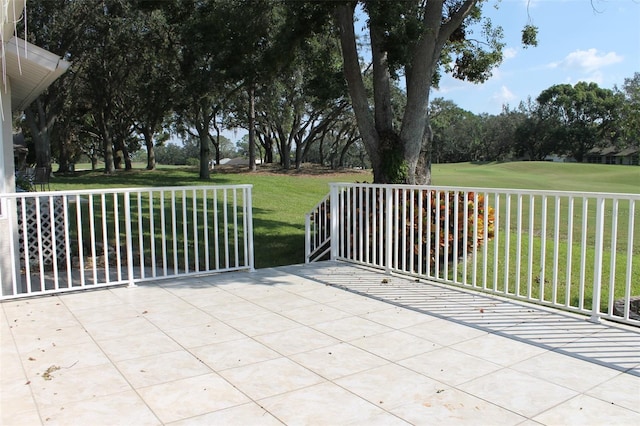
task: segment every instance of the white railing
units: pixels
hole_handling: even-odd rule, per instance
[[[589,315],[593,321],[604,318],[640,325],[638,313],[640,301],[640,194],[581,193],[475,188],[354,184],[332,184],[328,206],[321,203],[309,217],[311,222],[307,228],[307,239],[314,227],[316,236],[329,232],[332,259],[344,260],[437,282],[448,283]],[[322,218],[322,209],[330,213]]]
[[[305,219],[305,262],[308,263],[324,258],[329,254],[331,246],[330,245],[331,237],[330,239],[329,212],[330,211],[329,194],[314,207],[311,212],[307,213]]]
[[[12,260],[0,263],[0,281],[3,299],[54,292],[71,291],[102,286],[125,284],[180,276],[254,268],[251,184],[230,186],[208,186],[145,188],[4,194],[0,195],[0,201],[5,209],[5,235],[8,239]]]

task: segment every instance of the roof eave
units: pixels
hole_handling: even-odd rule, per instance
[[[12,86],[12,110],[23,110],[37,98],[40,94],[69,68],[70,63],[60,58],[59,56],[16,37],[12,37],[4,46],[6,70],[6,77],[10,78]]]

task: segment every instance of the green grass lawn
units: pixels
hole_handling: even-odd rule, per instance
[[[512,162],[502,163],[474,164],[470,163],[442,164],[433,165],[432,176],[433,185],[444,186],[465,186],[497,188],[598,192],[640,193],[640,167],[634,166],[625,166],[590,164],[539,162]]]
[[[209,181],[199,180],[197,169],[181,167],[162,167],[153,171],[147,171],[142,167],[128,172],[120,171],[111,176],[106,176],[100,171],[79,170],[73,175],[52,178],[51,190],[93,189],[121,187],[141,187],[252,184],[254,225],[255,266],[261,268],[300,263],[304,262],[304,231],[305,213],[309,212],[329,191],[329,182],[337,181],[350,182],[371,180],[369,172],[356,172],[320,173],[316,167],[312,173],[282,172],[275,173],[260,171],[256,173],[237,173],[227,170],[223,172],[213,172]]]
[[[247,184],[253,184],[255,263],[258,268],[300,263],[304,261],[304,226],[305,214],[329,192],[329,182],[372,182],[371,172],[346,171],[340,172],[322,171],[315,167],[286,173],[271,169],[260,169],[255,173],[224,170],[212,172],[210,181],[199,181],[196,168],[164,166],[152,171],[146,171],[142,164],[128,172],[121,171],[107,177],[100,171],[82,170],[86,165],[76,165],[76,174],[67,176],[56,176],[51,183],[52,190],[95,189],[99,188]],[[472,164],[468,163],[433,165],[433,184],[441,186],[462,186],[551,190],[638,193],[640,189],[640,167],[538,162],[516,162],[508,163]]]

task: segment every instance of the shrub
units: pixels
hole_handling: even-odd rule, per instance
[[[484,196],[480,194],[451,191],[422,190],[413,192],[412,197],[401,191],[394,206],[395,210],[392,214],[396,222],[393,227],[391,240],[387,241],[386,226],[387,220],[386,199],[379,188],[352,188],[341,193],[341,205],[349,203],[352,210],[351,218],[342,220],[344,235],[342,243],[343,254],[350,258],[385,266],[386,259],[380,255],[380,245],[384,253],[390,244],[397,259],[407,261],[412,257],[415,270],[421,257],[423,263],[428,260],[431,264],[457,261],[464,253],[465,247],[469,254],[476,243],[479,247],[484,243],[486,227],[486,238],[491,239],[494,235],[494,209],[486,204]]]
[[[186,165],[188,166],[195,167],[199,167],[199,165],[200,163],[198,158],[187,158],[186,161]]]
[[[466,246],[467,254],[473,250],[474,240],[480,247],[484,242],[486,225],[487,238],[492,239],[494,235],[494,209],[489,206],[486,212],[487,223],[485,225],[485,200],[483,195],[477,195],[472,192],[466,193],[450,191],[421,191],[423,211],[419,213],[417,201],[415,207],[414,228],[413,232],[418,232],[417,222],[422,217],[422,244],[414,244],[414,254],[418,254],[421,247],[423,257],[427,255],[426,251],[429,249],[429,258],[433,264],[436,260],[436,255],[440,263],[456,261],[455,256],[459,258],[463,255]],[[427,248],[427,232],[429,232],[431,244]],[[437,250],[434,241],[438,241],[439,246]],[[477,231],[475,231],[474,222],[477,223]],[[465,239],[465,220],[467,225]],[[465,203],[467,207],[465,218]],[[458,202],[456,211],[456,197]],[[409,219],[407,217],[407,227]]]

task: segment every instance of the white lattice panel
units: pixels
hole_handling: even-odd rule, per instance
[[[26,210],[23,217],[23,205],[22,200],[18,200],[18,217],[19,239],[21,266],[24,267],[25,256],[24,252],[25,248],[23,218],[26,218],[26,225],[27,241],[26,248],[28,252],[30,265],[38,265],[41,249],[44,265],[54,265],[54,234],[55,236],[55,252],[60,266],[65,262],[64,220],[64,205],[61,197],[54,197],[53,224],[53,231],[50,206],[50,198],[42,197],[34,199],[26,199]],[[40,230],[38,230],[38,220],[40,224]],[[40,211],[38,216],[37,203]]]

